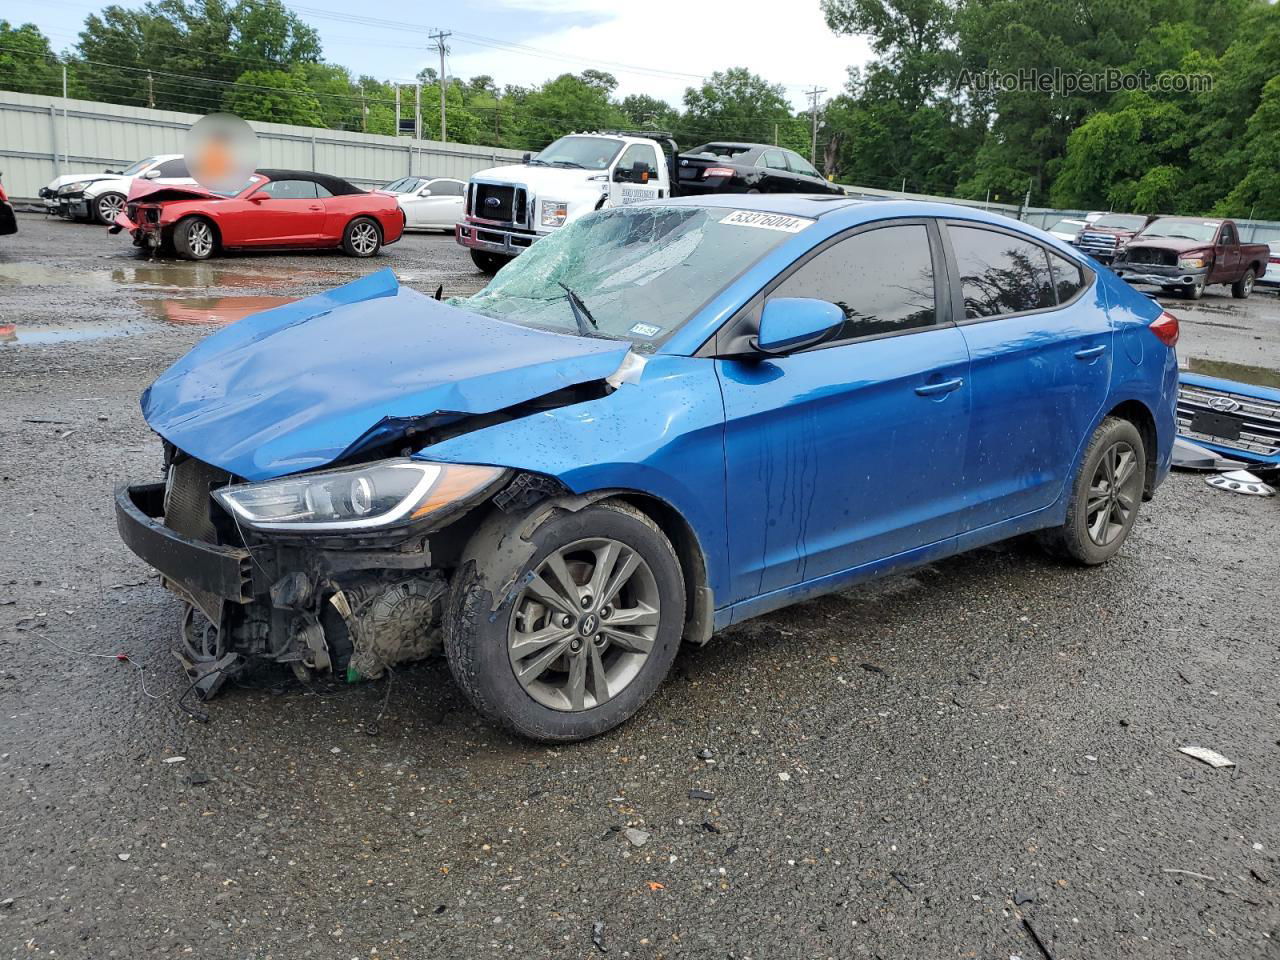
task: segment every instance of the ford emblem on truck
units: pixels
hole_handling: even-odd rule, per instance
[[[492,196],[486,198],[485,201],[486,206],[491,207],[498,207],[502,204],[500,198]]]

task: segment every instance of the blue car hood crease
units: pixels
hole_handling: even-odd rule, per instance
[[[444,420],[492,412],[578,384],[604,379],[618,368],[630,348],[630,343],[524,328],[442,303],[399,284],[388,268],[335,289],[246,318],[206,338],[160,376],[141,396],[142,416],[159,435],[187,454],[253,482],[322,467],[373,441],[391,437],[407,423],[437,414]]]

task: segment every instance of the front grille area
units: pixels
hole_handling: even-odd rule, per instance
[[[171,464],[166,482],[164,506],[166,525],[176,532],[191,539],[217,544],[221,542],[214,520],[214,511],[219,509],[210,495],[213,488],[234,482],[234,478],[226,472],[191,457],[184,457]]]
[[[511,186],[492,185],[479,183],[476,190],[474,215],[483,219],[507,222],[513,222],[515,209],[515,188]]]
[[[1193,439],[1205,440],[1262,456],[1273,456],[1280,452],[1280,403],[1216,389],[1182,383],[1179,387],[1177,410],[1178,433]]]
[[[1178,258],[1176,252],[1146,247],[1131,247],[1120,257],[1124,261],[1130,263],[1176,266]]]
[[[1080,236],[1077,241],[1078,245],[1088,248],[1096,248],[1108,250],[1114,250],[1117,244],[1118,239],[1115,235],[1098,233],[1084,232]]]

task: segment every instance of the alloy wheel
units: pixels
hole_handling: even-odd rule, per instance
[[[211,252],[214,244],[212,230],[207,223],[197,220],[189,225],[187,237],[188,247],[193,256],[200,258],[207,257]]]
[[[518,683],[535,701],[551,709],[572,712],[589,710],[619,695],[637,678],[653,650],[662,613],[656,580],[647,562],[633,548],[611,538],[593,538],[578,541],[552,551],[530,576],[515,604],[508,632],[508,656]]]
[[[114,194],[108,194],[98,200],[98,210],[100,218],[107,224],[113,224],[116,218],[124,211],[126,202],[124,197]]]
[[[1140,474],[1137,454],[1129,443],[1121,441],[1114,444],[1105,451],[1091,479],[1085,516],[1089,537],[1097,546],[1108,546],[1123,534],[1140,498],[1143,478]]]
[[[378,241],[376,228],[370,223],[363,222],[353,226],[350,237],[352,247],[362,256],[371,254],[376,249]]]

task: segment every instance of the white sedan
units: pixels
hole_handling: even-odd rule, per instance
[[[61,175],[39,191],[47,212],[71,219],[111,225],[117,215],[125,209],[126,199],[135,180],[142,179],[173,185],[192,185],[196,183],[190,176],[183,155],[178,154],[153,156],[138,161],[122,171],[107,170],[100,174],[85,173]]]
[[[1257,284],[1280,289],[1280,241],[1270,241],[1268,244],[1270,252],[1268,265],[1262,276],[1257,279]]]
[[[466,183],[457,179],[443,178],[407,177],[383,187],[381,191],[395,195],[406,219],[406,230],[427,230],[440,229],[452,233],[455,224],[463,219]]]

